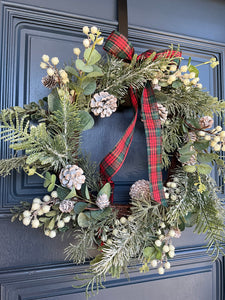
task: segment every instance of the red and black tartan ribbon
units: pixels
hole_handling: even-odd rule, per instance
[[[156,99],[153,90],[149,81],[148,81],[143,91],[141,99],[142,119],[144,123],[146,138],[148,161],[148,168],[151,198],[157,202],[160,202],[165,205],[166,203],[163,187],[161,166],[162,154],[162,147],[161,124],[158,111]],[[135,113],[133,120],[122,137],[113,149],[102,161],[100,165],[100,172],[103,178],[109,182],[112,182],[111,179],[119,170],[122,166],[130,147],[133,137],[138,111],[138,98],[132,87],[130,87],[129,92]],[[127,62],[131,61],[134,54],[134,49],[132,45],[125,36],[116,31],[113,31],[108,38],[103,48],[112,55],[122,59]],[[173,57],[181,57],[181,52],[171,50],[167,50],[159,53],[156,53],[153,59],[154,60],[160,57],[168,58]],[[138,60],[142,60],[148,58],[154,51],[148,50],[137,57]]]

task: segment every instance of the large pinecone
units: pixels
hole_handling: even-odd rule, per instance
[[[76,165],[67,165],[66,167],[62,169],[59,175],[59,178],[61,183],[63,187],[68,187],[69,189],[73,189],[71,188],[75,187],[75,189],[80,190],[82,185],[85,181],[85,177],[83,174],[83,170],[79,167]]]
[[[60,203],[59,208],[59,209],[61,212],[68,213],[69,213],[73,210],[74,206],[74,202],[70,200],[64,200]]]
[[[96,204],[101,210],[109,206],[110,204],[110,202],[108,196],[105,194],[101,194],[103,195],[100,195],[97,197]]]
[[[166,106],[165,108],[162,104],[158,103],[157,104],[158,110],[161,122],[162,123],[163,123],[167,120],[168,112],[166,108]]]
[[[48,76],[43,77],[41,81],[44,86],[50,89],[52,89],[56,87],[58,82],[57,77],[53,76],[55,75],[51,76],[47,75]]]
[[[91,110],[96,116],[100,115],[101,118],[108,117],[114,112],[116,111],[117,107],[117,98],[113,95],[111,95],[107,92],[99,92],[101,93],[96,93],[91,100],[90,106],[91,108]]]
[[[146,199],[150,199],[150,192],[149,185],[149,181],[145,180],[138,180],[132,185],[130,189],[130,193],[129,194],[132,200],[141,200],[141,198]]]

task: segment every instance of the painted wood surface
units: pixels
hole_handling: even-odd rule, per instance
[[[62,63],[70,60],[73,47],[81,45],[83,37],[80,29],[85,25],[95,25],[100,27],[105,37],[117,26],[117,5],[115,0],[79,1],[66,0],[62,1],[24,0],[6,1],[0,0],[1,26],[1,65],[0,108],[28,103],[46,96],[48,91],[39,83],[44,73],[39,66],[42,53],[59,57]],[[44,236],[40,230],[28,228],[19,223],[10,223],[9,208],[23,200],[29,200],[44,193],[40,179],[13,173],[12,177],[0,178],[0,270],[1,300],[25,300],[37,299],[60,300],[85,299],[83,289],[72,289],[74,274],[82,272],[87,265],[76,267],[71,263],[64,260],[63,250],[72,238],[61,240],[60,236],[52,240]],[[204,62],[214,55],[221,62],[218,70],[212,70],[207,66],[202,67],[200,74],[204,86],[214,95],[224,99],[225,17],[225,2],[221,0],[209,0],[171,1],[161,0],[157,2],[144,0],[128,0],[129,38],[138,53],[151,49],[167,48],[171,43],[180,44],[185,58],[192,56],[195,63]],[[107,289],[93,299],[127,299],[132,300],[141,299],[162,300],[166,298],[170,300],[224,300],[224,259],[220,258],[213,264],[204,251],[204,237],[200,237],[187,230],[177,242],[177,254],[171,270],[160,277],[154,269],[148,274],[139,274],[138,265],[131,270],[130,281],[125,278],[110,280],[106,282]],[[132,111],[121,110],[109,119],[97,120],[95,127],[83,136],[83,148],[91,153],[93,160],[99,162],[118,140],[132,118]],[[124,202],[128,200],[129,186],[136,180],[147,176],[145,139],[142,124],[138,121],[133,142],[125,164],[115,177],[116,189],[115,201]],[[11,154],[6,144],[0,144],[0,158],[10,157]],[[215,173],[215,178],[219,183],[220,179]]]

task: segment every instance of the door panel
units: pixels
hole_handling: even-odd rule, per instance
[[[43,73],[39,66],[42,54],[59,57],[61,63],[69,61],[74,47],[82,44],[83,36],[80,29],[85,25],[97,25],[106,37],[117,25],[116,14],[116,1],[92,1],[83,2],[70,0],[58,1],[17,0],[12,2],[0,1],[1,15],[1,108],[17,105],[22,105],[39,99],[47,95],[47,91],[40,83]],[[62,242],[60,237],[50,239],[44,236],[41,231],[26,227],[18,222],[10,223],[9,209],[22,200],[30,200],[43,194],[42,184],[38,178],[28,177],[22,174],[13,173],[11,177],[0,178],[0,279],[2,300],[55,299],[59,300],[86,299],[82,289],[73,289],[73,275],[85,271],[86,265],[75,267],[72,263],[64,261],[63,249],[73,239],[65,237]],[[181,45],[185,59],[192,55],[194,65],[203,62],[214,56],[221,62],[218,70],[213,70],[206,66],[201,67],[200,77],[203,84],[213,95],[223,98],[224,84],[224,52],[225,48],[224,21],[220,16],[225,9],[225,1],[204,1],[204,11],[202,10],[203,0],[190,1],[182,3],[189,6],[189,10],[193,10],[192,22],[183,16],[188,10],[175,2],[160,3],[144,0],[138,1],[128,0],[129,24],[129,39],[134,45],[136,52],[140,53],[150,48],[158,50],[167,47],[172,43]],[[131,269],[130,282],[126,278],[106,280],[107,289],[102,291],[95,299],[143,299],[172,299],[211,300],[224,299],[224,259],[219,259],[213,263],[205,253],[203,236],[194,235],[191,229],[186,231],[176,242],[177,252],[172,269],[160,277],[154,269],[148,274],[139,274],[137,266]],[[83,149],[91,153],[92,160],[99,162],[118,140],[126,129],[132,118],[132,109],[120,110],[108,119],[96,120],[96,127],[83,135]],[[123,166],[115,177],[115,201],[125,203],[128,199],[129,186],[138,179],[147,178],[147,171],[145,137],[142,123],[139,118],[131,148]],[[0,146],[0,158],[10,157],[11,153],[3,142]],[[216,181],[220,183],[220,178],[214,173]],[[213,10],[218,17],[211,16]]]

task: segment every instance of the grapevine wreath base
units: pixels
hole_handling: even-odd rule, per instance
[[[123,35],[115,31],[109,36],[104,46],[108,55],[102,58],[96,47],[103,44],[101,33],[94,25],[91,30],[86,26],[82,29],[86,37],[83,41],[84,51],[82,58],[80,48],[73,48],[74,57],[71,65],[58,68],[59,60],[56,56],[50,59],[45,53],[39,66],[48,73],[42,78],[42,84],[51,91],[47,98],[26,105],[22,108],[17,106],[3,109],[0,115],[1,140],[8,142],[13,154],[11,158],[0,160],[0,176],[7,176],[13,169],[24,171],[30,176],[37,175],[41,177],[47,192],[43,199],[35,198],[32,203],[23,202],[12,210],[12,221],[18,218],[24,225],[42,229],[45,235],[51,238],[66,231],[72,231],[75,241],[65,249],[66,258],[72,260],[77,264],[84,263],[89,256],[89,250],[97,247],[97,255],[91,259],[86,285],[86,291],[97,289],[101,286],[107,273],[118,278],[122,272],[127,272],[132,258],[138,258],[142,265],[139,272],[147,272],[151,268],[158,268],[158,273],[163,274],[166,269],[170,269],[170,262],[175,254],[173,239],[179,238],[184,228],[193,226],[196,233],[204,233],[209,253],[215,260],[220,253],[224,254],[224,218],[225,212],[223,202],[217,195],[219,189],[210,175],[213,166],[223,177],[224,165],[221,154],[225,149],[225,133],[219,125],[213,128],[213,115],[222,116],[225,110],[225,103],[211,96],[203,90],[199,78],[198,66],[192,66],[190,57],[187,65],[179,66],[182,59],[181,52],[172,47],[159,53],[149,50],[139,55],[135,55],[133,46]],[[83,131],[91,129],[94,125],[94,118],[110,117],[128,97],[134,109],[134,117],[128,128],[115,147],[102,161],[99,168],[82,152],[80,139]],[[130,203],[125,206],[113,204],[113,185],[112,178],[123,164],[131,144],[137,118],[140,109],[146,136],[146,146],[148,161],[149,180],[140,179],[130,187]],[[169,170],[167,180],[163,184],[161,170],[164,168]],[[218,63],[214,57],[205,63],[214,68]]]

